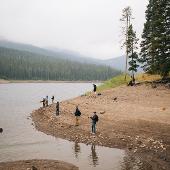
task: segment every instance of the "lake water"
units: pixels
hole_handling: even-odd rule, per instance
[[[17,84],[13,83],[11,84],[0,84],[0,125],[4,130],[2,134],[0,134],[0,162],[20,160],[27,159],[49,159],[60,160],[71,163],[79,167],[80,170],[91,170],[95,169],[100,170],[125,170],[129,165],[128,161],[126,161],[129,157],[128,153],[123,150],[92,145],[88,145],[77,143],[72,142],[50,136],[38,131],[31,125],[32,121],[27,119],[31,112],[41,106],[40,100],[47,95],[48,95],[50,99],[53,94],[55,96],[55,100],[60,101],[75,97],[80,95],[92,89],[92,83],[23,83]],[[136,157],[133,162],[135,169],[142,169],[141,162]]]

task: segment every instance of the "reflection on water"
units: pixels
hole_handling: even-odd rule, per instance
[[[92,160],[93,165],[96,167],[97,164],[98,166],[98,156],[96,152],[96,147],[93,143],[91,146],[91,152],[90,156]]]
[[[4,131],[0,136],[0,162],[7,161],[12,161],[26,159],[52,159],[65,161],[73,164],[79,167],[80,170],[89,170],[93,169],[100,170],[126,170],[126,167],[130,166],[128,163],[129,156],[127,154],[125,158],[125,151],[118,149],[109,148],[105,147],[101,147],[93,145],[88,145],[77,143],[71,142],[61,139],[49,136],[41,132],[36,131],[34,127],[31,125],[32,121],[27,118],[34,109],[41,107],[40,100],[47,95],[51,96],[54,95],[57,101],[60,101],[75,97],[84,93],[87,91],[92,89],[92,85],[89,83],[61,83],[57,84],[53,83],[40,83],[42,84],[34,83],[23,83],[19,84],[0,84],[0,127],[3,127]]]
[[[80,149],[80,145],[76,142],[74,144],[74,150],[75,156],[78,160],[78,154],[82,151]]]
[[[98,164],[99,166],[98,160],[98,156],[96,152],[96,147],[93,143],[90,147],[91,149],[89,155],[90,160],[90,164],[94,166],[95,168]],[[75,158],[78,159],[79,159],[79,155],[81,152],[81,148],[79,143],[75,142],[74,141],[74,145],[73,149],[74,147]]]

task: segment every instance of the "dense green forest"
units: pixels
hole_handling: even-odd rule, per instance
[[[39,54],[32,53],[27,51],[22,51],[8,48],[0,47],[0,78],[6,79],[23,80],[105,80],[114,76],[120,74],[120,72],[109,67],[105,66],[99,66],[92,64],[84,64],[67,60],[68,59],[59,59],[51,56],[47,56]]]
[[[149,3],[147,7],[146,14],[146,23],[144,24],[144,28],[142,36],[143,40],[141,43],[141,62],[143,63],[143,67],[145,71],[153,74],[159,74],[164,78],[168,76],[170,72],[170,1],[168,0],[161,0],[163,1],[157,0],[149,0]]]

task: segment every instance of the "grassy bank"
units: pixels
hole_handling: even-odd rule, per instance
[[[127,80],[125,82],[125,76],[123,75],[118,75],[120,76],[116,76],[111,79],[110,79],[106,81],[101,85],[98,87],[98,91],[106,90],[107,89],[114,88],[121,85],[126,84],[128,84],[126,83],[130,80],[130,76],[127,76]]]
[[[128,74],[126,82],[125,80],[125,75],[121,75],[114,77],[112,79],[105,81],[102,85],[101,84],[98,88],[99,93],[100,91],[108,89],[117,87],[121,85],[127,84],[130,80],[131,79],[129,75]],[[162,78],[158,75],[153,75],[141,73],[142,74],[138,74],[135,76],[136,82],[137,82],[153,81],[158,80]]]

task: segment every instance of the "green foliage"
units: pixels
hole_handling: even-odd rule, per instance
[[[169,75],[168,74],[170,71],[170,1],[168,0],[150,0],[146,12],[146,22],[144,25],[143,35],[142,36],[143,40],[141,43],[141,57],[140,61],[143,63],[143,67],[146,72],[163,75],[161,76],[165,77]]]
[[[119,75],[117,76],[116,76],[109,80],[104,82],[104,83],[97,88],[98,91],[100,91],[108,89],[117,87],[124,84],[128,84],[126,83],[130,80],[130,76],[127,76],[127,80],[125,82],[124,75]]]
[[[24,51],[23,51],[0,47],[0,78],[3,78],[17,80],[70,80],[68,81],[75,80],[105,80],[118,74],[120,74],[120,72],[113,69],[109,67],[104,66],[100,66],[89,64],[84,64],[67,60],[65,59],[58,59],[54,57],[41,55]]]
[[[127,70],[132,71],[132,75],[134,78],[134,72],[137,72],[137,68],[140,66],[137,64],[138,60],[138,55],[136,51],[134,50],[137,50],[137,45],[138,39],[136,37],[136,32],[133,31],[133,30],[132,23],[129,27],[128,31],[127,46],[128,53],[129,63],[128,61],[129,65],[129,69]]]

